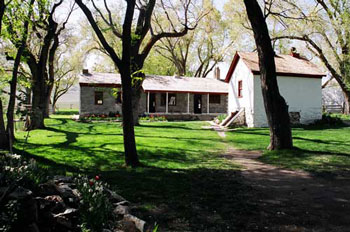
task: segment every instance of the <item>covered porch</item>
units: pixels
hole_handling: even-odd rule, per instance
[[[207,78],[180,77],[174,76],[169,77],[149,76],[143,83],[145,111],[146,115],[156,114],[170,118],[194,119],[205,118],[199,115],[206,115],[206,118],[212,118],[220,114],[227,113],[228,93],[228,85],[220,80]]]

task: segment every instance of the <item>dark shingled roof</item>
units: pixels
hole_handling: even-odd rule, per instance
[[[145,92],[167,92],[200,93],[204,94],[208,93],[219,94],[228,94],[228,84],[222,81],[216,79],[208,78],[183,77],[173,76],[166,76],[148,75],[144,81],[142,87]],[[120,74],[102,73],[90,73],[80,75],[79,84],[82,86],[96,86],[117,87],[121,87],[121,81]]]
[[[275,58],[277,76],[307,77],[310,78],[321,78],[327,75],[318,67],[318,66],[311,62],[303,58],[299,58],[288,55],[276,55]],[[232,62],[228,73],[225,80],[228,83],[235,69],[240,58],[248,68],[256,75],[260,74],[259,62],[258,53],[254,52],[237,52]]]

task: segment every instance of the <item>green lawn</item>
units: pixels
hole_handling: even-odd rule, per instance
[[[226,132],[227,138],[218,137],[217,132],[201,128],[208,125],[206,122],[146,122],[135,128],[137,146],[140,159],[144,166],[140,168],[134,169],[124,167],[123,144],[122,128],[119,123],[103,122],[82,123],[71,120],[68,114],[54,116],[46,121],[47,129],[43,130],[36,130],[29,133],[28,141],[24,142],[28,132],[18,132],[16,136],[18,140],[15,146],[18,152],[35,157],[40,163],[54,167],[61,172],[83,173],[93,176],[98,174],[123,196],[134,203],[140,204],[136,214],[150,222],[157,221],[161,226],[161,230],[176,230],[184,231],[199,230],[204,225],[213,231],[225,231],[228,225],[234,231],[245,227],[242,222],[255,210],[250,202],[254,195],[252,190],[242,182],[239,172],[240,167],[231,161],[223,158],[222,154],[231,146],[241,149],[254,150],[264,150],[269,142],[268,129],[263,128],[259,129],[238,128],[230,132]],[[289,151],[269,152],[265,151],[261,161],[289,168],[306,170],[315,173],[331,173],[341,174],[350,172],[350,127],[319,127],[293,128],[294,144],[298,150]],[[179,225],[185,226],[179,229]]]
[[[42,130],[37,130],[30,132],[28,141],[25,143],[26,132],[17,132],[18,141],[15,146],[19,150],[25,150],[27,153],[47,159],[58,164],[87,171],[96,170],[96,171],[115,170],[121,167],[124,164],[122,126],[118,123],[94,122],[90,123],[84,123],[76,122],[64,116],[59,115],[45,121],[48,129]],[[141,161],[144,165],[154,167],[176,169],[209,168],[232,168],[232,164],[214,153],[225,149],[225,145],[216,132],[200,128],[207,123],[205,122],[160,122],[156,123],[143,123],[135,128],[137,147]]]
[[[26,132],[17,132],[18,141],[16,145],[17,150],[29,156],[35,156],[39,162],[71,172],[82,172],[92,176],[98,174],[123,196],[134,203],[140,204],[136,214],[150,222],[155,221],[160,224],[160,230],[179,230],[179,226],[183,226],[182,230],[186,231],[205,226],[216,231],[221,231],[230,226],[231,228],[238,227],[237,223],[244,221],[237,218],[251,211],[249,199],[246,195],[248,187],[241,182],[238,171],[239,167],[231,161],[223,158],[221,154],[226,151],[226,143],[214,131],[202,129],[202,125],[209,125],[205,122],[171,122],[143,123],[135,128],[137,145],[140,159],[145,166],[140,168],[134,169],[124,167],[122,128],[119,123],[106,123],[102,122],[82,123],[70,120],[67,116],[58,115],[46,121],[47,129],[30,132],[28,142],[24,143]],[[211,222],[207,221],[207,215],[211,216],[216,212]]]
[[[290,151],[264,151],[264,154],[261,158],[262,161],[276,165],[293,169],[301,169],[317,173],[323,173],[327,172],[336,173],[350,172],[350,127],[340,126],[332,128],[318,126],[310,127],[300,128],[293,128],[293,140],[296,150]],[[227,141],[232,145],[240,149],[253,150],[265,150],[269,142],[269,131],[265,128],[254,129],[240,128],[227,133]]]

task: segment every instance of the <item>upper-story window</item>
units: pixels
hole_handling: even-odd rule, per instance
[[[243,97],[243,91],[242,80],[241,80],[239,81],[238,82],[238,96],[239,98]]]

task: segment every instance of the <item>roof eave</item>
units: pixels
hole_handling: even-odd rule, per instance
[[[237,51],[232,62],[231,63],[229,70],[226,76],[225,81],[227,83],[229,83],[230,80],[237,65],[240,57],[238,52]]]

